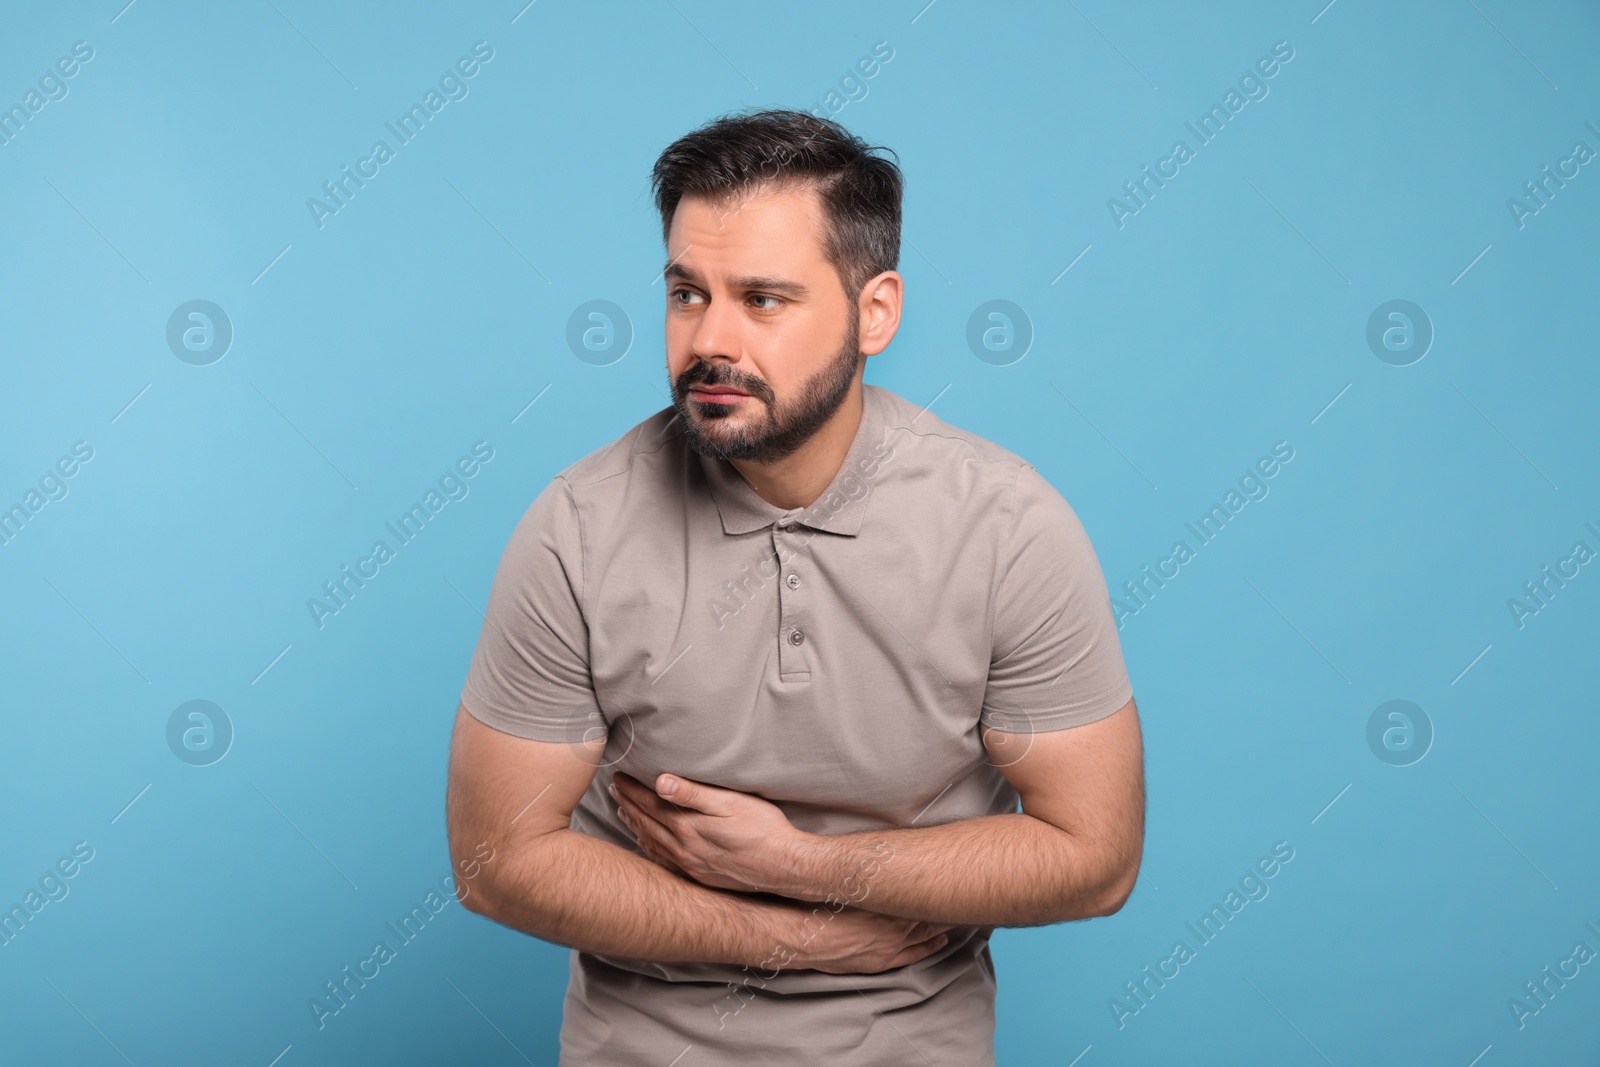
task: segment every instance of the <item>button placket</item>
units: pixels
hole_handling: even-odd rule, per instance
[[[778,584],[779,616],[777,631],[780,677],[793,676],[798,680],[809,676],[809,659],[805,652],[811,621],[802,593],[798,592],[802,584],[796,563],[799,535],[791,519],[783,519],[774,524],[772,532],[774,549],[784,577]]]

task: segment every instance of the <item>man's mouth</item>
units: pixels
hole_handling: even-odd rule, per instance
[[[690,397],[703,402],[732,402],[739,398],[746,397],[750,395],[742,391],[724,386],[704,386],[694,385],[689,388]]]

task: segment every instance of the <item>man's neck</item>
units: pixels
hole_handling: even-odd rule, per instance
[[[730,461],[758,496],[775,506],[787,510],[810,506],[825,490],[842,466],[857,433],[863,413],[865,387],[859,378],[837,412],[793,454],[769,464],[740,460]]]

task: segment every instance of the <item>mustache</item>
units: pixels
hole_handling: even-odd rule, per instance
[[[676,383],[680,397],[686,397],[690,385],[723,386],[741,390],[758,399],[768,402],[771,398],[770,388],[763,381],[734,374],[723,365],[697,362],[680,375]]]

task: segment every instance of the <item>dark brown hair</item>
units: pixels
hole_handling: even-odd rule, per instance
[[[868,279],[898,266],[903,178],[897,163],[873,153],[892,150],[869,145],[837,123],[800,110],[766,110],[737,112],[712,121],[676,140],[661,153],[652,170],[652,189],[662,220],[663,241],[667,239],[677,206],[684,195],[702,195],[719,204],[759,188],[811,184],[817,189],[824,210],[824,253],[838,273],[847,296],[856,300]]]

